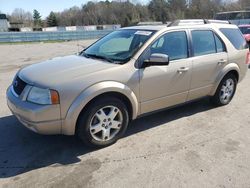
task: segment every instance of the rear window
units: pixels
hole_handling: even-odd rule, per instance
[[[248,46],[245,39],[244,38],[239,29],[227,28],[221,28],[220,30],[228,39],[233,45],[236,49],[240,50],[248,48]]]

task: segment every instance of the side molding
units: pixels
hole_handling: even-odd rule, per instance
[[[130,88],[123,84],[118,82],[112,81],[103,81],[105,82],[100,82],[93,85],[84,90],[74,101],[71,105],[67,113],[66,117],[62,122],[62,133],[66,135],[74,135],[77,121],[79,115],[82,110],[91,100],[100,95],[109,92],[116,92],[121,94],[127,97],[130,101],[132,105],[133,114],[132,115],[132,119],[135,119],[139,113],[139,106],[136,95],[134,93]]]

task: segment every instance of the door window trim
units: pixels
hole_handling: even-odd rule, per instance
[[[191,57],[192,57],[191,51],[192,52],[191,48],[191,44],[192,44],[190,40],[191,39],[189,33],[188,29],[179,29],[177,30],[169,30],[162,33],[153,40],[145,49],[140,55],[136,61],[134,66],[136,67],[134,68],[143,69],[141,59],[144,54],[145,53],[146,53],[150,46],[151,46],[159,39],[163,36],[169,33],[176,32],[184,32],[186,36],[187,42],[187,58],[178,59],[174,60],[171,60],[170,63],[172,62],[181,60],[190,58]]]
[[[190,38],[190,45],[191,57],[199,57],[203,56],[216,54],[221,53],[227,53],[227,48],[224,42],[214,29],[208,28],[195,28],[193,29],[188,29],[188,33]],[[214,41],[215,43],[216,53],[212,53],[208,54],[200,55],[195,56],[194,53],[194,47],[192,35],[192,31],[211,31],[213,34]],[[225,51],[221,52],[218,52],[217,49],[217,45],[215,40],[215,36],[217,36],[222,43]]]

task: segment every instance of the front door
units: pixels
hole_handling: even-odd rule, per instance
[[[168,55],[170,60],[169,65],[163,66],[152,66],[144,68],[139,70],[140,76],[140,84],[141,114],[164,108],[185,102],[187,99],[190,84],[192,67],[191,64],[191,60],[187,57],[189,57],[188,48],[187,35],[185,31],[175,31],[173,32],[169,32],[159,37],[148,49],[146,53],[142,55],[143,59],[141,61],[148,59],[151,54],[155,53],[159,53]]]

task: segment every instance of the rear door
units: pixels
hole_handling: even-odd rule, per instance
[[[191,30],[190,33],[192,40],[192,56],[193,54],[192,63],[192,76],[190,89],[189,93],[188,100],[194,99],[208,95],[211,91],[217,77],[221,71],[228,61],[228,57],[225,45],[218,35],[214,31],[207,29],[209,30]]]

